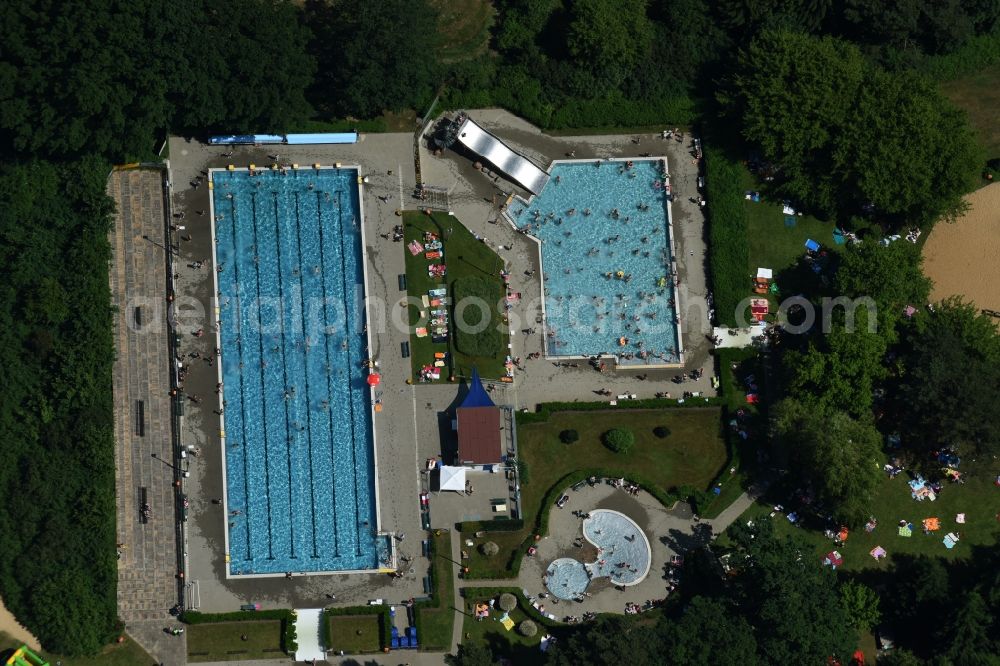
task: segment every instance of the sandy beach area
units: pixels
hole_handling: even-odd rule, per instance
[[[970,205],[969,211],[954,223],[939,222],[934,228],[923,249],[925,274],[934,281],[931,297],[935,302],[958,294],[982,309],[1000,310],[1000,183],[994,183],[969,195],[966,199]]]
[[[39,642],[29,631],[19,624],[14,616],[8,611],[0,599],[0,630],[27,645],[32,649],[38,651],[41,649]]]

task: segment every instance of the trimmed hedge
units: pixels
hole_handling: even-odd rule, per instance
[[[510,519],[508,520],[470,521],[457,523],[455,527],[459,532],[474,532],[481,531],[506,532],[519,531],[525,527],[523,519]]]
[[[707,219],[709,229],[709,266],[714,298],[716,318],[720,325],[733,327],[738,325],[737,314],[740,304],[749,292],[749,264],[748,225],[741,183],[740,166],[728,159],[722,151],[716,148],[705,148]]]
[[[290,609],[274,609],[259,611],[238,611],[226,613],[204,613],[197,611],[186,611],[178,618],[182,623],[193,625],[232,622],[246,622],[276,620],[281,621],[281,649],[287,654],[294,654],[297,649],[297,635],[295,627],[295,612]]]
[[[712,397],[686,398],[683,403],[678,399],[655,398],[639,400],[630,400],[611,407],[608,402],[559,402],[539,403],[534,412],[526,411],[515,412],[517,425],[545,422],[553,412],[576,411],[624,410],[686,408],[692,408],[724,405],[723,399]]]
[[[320,628],[323,645],[329,645],[329,624],[326,618],[341,616],[365,616],[378,615],[380,619],[380,634],[379,638],[380,648],[385,648],[391,646],[391,636],[392,620],[390,614],[390,609],[387,604],[373,606],[329,607],[324,609]]]
[[[495,357],[500,353],[502,345],[498,316],[495,311],[501,298],[499,284],[476,277],[465,277],[454,280],[452,284],[453,308],[453,327],[456,349],[469,356]],[[461,307],[464,303],[468,303],[469,299],[475,299],[480,303]],[[482,327],[485,322],[485,328],[474,333],[466,329]],[[485,313],[479,306],[484,303],[486,307]]]

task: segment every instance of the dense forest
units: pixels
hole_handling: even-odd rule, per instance
[[[0,598],[49,648],[68,654],[96,651],[115,631],[114,492],[107,232],[112,205],[103,192],[111,163],[151,158],[168,132],[202,137],[211,132],[278,131],[364,121],[388,111],[424,111],[436,97],[446,108],[503,106],[547,129],[696,125],[715,141],[711,154],[735,164],[753,150],[778,171],[773,191],[842,226],[927,224],[954,211],[984,164],[964,117],[933,87],[933,79],[1000,61],[1000,0],[718,0],[495,0],[485,48],[457,54],[444,48],[438,11],[430,0],[171,0],[13,0],[0,4],[0,254],[0,351],[6,384],[0,401],[0,542]],[[781,361],[791,396],[776,408],[776,440],[845,522],[862,518],[873,480],[861,474],[845,489],[836,474],[872,458],[879,436],[870,414],[881,409],[928,448],[957,438],[974,449],[995,454],[1000,425],[987,395],[972,385],[1000,385],[1000,351],[990,327],[966,305],[954,302],[920,324],[901,320],[899,307],[928,297],[917,253],[866,246],[846,252],[837,282],[806,294],[817,299],[835,287],[845,294],[873,294],[881,307],[878,334],[847,335],[839,319],[828,337],[802,336]],[[747,573],[731,591],[694,599],[676,628],[630,629],[618,618],[563,644],[552,663],[575,663],[580,654],[621,656],[646,643],[688,655],[686,662],[784,663],[797,640],[817,659],[843,654],[855,638],[849,630],[805,623],[804,617],[840,617],[844,585],[793,566],[793,546],[764,535],[748,547],[747,572],[775,565],[782,580]],[[996,613],[996,598],[968,583],[954,622]],[[736,264],[746,254],[724,228],[727,210],[721,202],[710,211],[713,237]],[[692,642],[692,637],[721,631],[733,639],[723,644]],[[785,601],[804,605],[793,618],[780,618]],[[903,364],[891,369],[882,361],[891,350]],[[962,649],[992,649],[989,636]],[[877,385],[899,397],[881,402]],[[721,161],[715,173],[737,175]]]

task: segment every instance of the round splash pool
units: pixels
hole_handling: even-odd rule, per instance
[[[589,565],[594,577],[605,576],[610,578],[613,584],[626,586],[635,585],[643,580],[648,574],[651,563],[651,549],[647,537],[634,521],[620,512],[609,510],[593,510],[583,522],[583,532],[585,537],[598,548],[598,561]]]
[[[597,562],[584,564],[573,558],[564,557],[552,561],[547,569],[545,584],[552,595],[565,600],[577,598],[585,593],[592,578],[607,577],[614,585],[629,586],[638,584],[647,577],[651,564],[651,548],[647,537],[633,520],[620,512],[609,510],[593,510],[583,522],[583,534],[598,550]]]
[[[589,585],[590,578],[584,564],[572,558],[560,558],[551,562],[546,572],[546,586],[553,595],[564,600],[570,600],[584,593]]]

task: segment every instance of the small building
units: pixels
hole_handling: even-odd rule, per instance
[[[458,439],[458,449],[457,464],[467,466],[483,466],[500,464],[504,460],[503,432],[501,428],[502,416],[501,409],[495,405],[483,387],[477,370],[473,369],[469,393],[456,411],[456,424]]]

